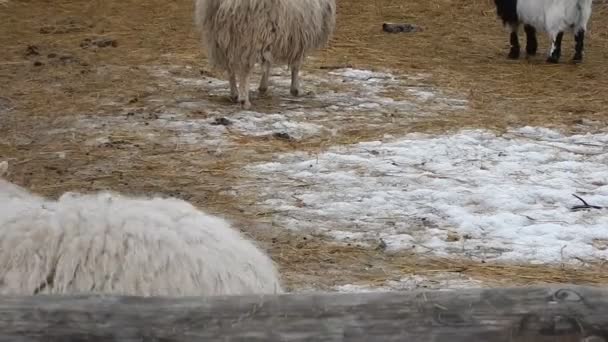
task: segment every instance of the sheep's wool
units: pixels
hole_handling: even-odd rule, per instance
[[[592,0],[495,0],[498,13],[505,23],[512,24],[517,22],[521,22],[532,26],[539,30],[542,30],[548,33],[554,38],[557,33],[563,31],[579,32],[579,30],[586,30],[592,11]]]
[[[263,72],[259,88],[260,94],[264,94],[268,89],[270,69],[273,63],[289,64],[292,75],[290,93],[297,97],[299,93],[299,71],[307,54],[326,45],[334,31],[336,12],[335,0],[196,0],[194,10],[195,22],[201,36],[210,65],[227,72],[229,77],[231,100],[240,102],[243,109],[250,109],[249,92],[250,73],[257,63],[261,64]]]
[[[292,64],[300,61],[310,50],[323,47],[328,41],[334,30],[335,24],[335,0],[195,0],[195,21],[202,35],[211,63],[217,67],[238,72],[248,72],[264,55],[274,63],[285,63]]]
[[[183,200],[158,198],[130,198],[107,192],[87,195],[66,192],[58,201],[44,200],[0,178],[0,294],[8,295],[99,293],[147,296],[160,295],[181,296],[200,295],[270,294],[282,292],[277,271],[271,259],[222,219],[204,213]]]

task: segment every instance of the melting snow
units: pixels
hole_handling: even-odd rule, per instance
[[[282,226],[325,233],[341,241],[378,244],[381,238],[390,250],[413,249],[418,252],[440,255],[457,255],[476,259],[541,263],[550,262],[570,262],[576,258],[591,259],[608,257],[608,210],[571,211],[572,206],[582,204],[571,195],[576,193],[593,205],[608,207],[608,133],[566,136],[550,129],[525,127],[501,136],[482,130],[466,130],[453,135],[434,136],[413,134],[392,142],[367,142],[345,147],[334,147],[319,155],[300,153],[280,155],[272,162],[247,167],[257,180],[256,190],[260,205],[275,213],[273,218]]]
[[[114,132],[127,131],[160,144],[202,144],[216,146],[231,144],[230,134],[254,136],[271,136],[280,133],[296,140],[338,134],[341,129],[371,128],[394,125],[395,117],[404,122],[466,108],[467,101],[446,96],[439,90],[424,84],[425,75],[397,76],[387,73],[353,69],[340,69],[328,72],[302,73],[303,96],[295,98],[289,95],[290,74],[283,68],[274,68],[271,80],[270,96],[264,99],[259,97],[254,89],[257,79],[251,81],[253,110],[244,111],[227,100],[229,89],[227,81],[209,76],[193,75],[192,71],[182,67],[163,66],[143,68],[158,79],[157,88],[172,90],[168,94],[176,94],[172,89],[176,87],[199,95],[183,95],[186,91],[177,92],[178,95],[165,96],[162,91],[154,96],[140,98],[138,104],[132,107],[115,104],[122,109],[114,115],[83,115],[72,130],[95,132],[89,143],[93,144]],[[74,120],[70,117],[66,124]],[[224,120],[219,125],[217,119]]]
[[[334,287],[334,291],[341,292],[351,293],[374,292],[399,291],[408,291],[420,289],[449,290],[463,288],[478,288],[486,286],[483,283],[461,275],[452,273],[440,273],[430,277],[419,275],[414,275],[403,278],[397,281],[391,280],[380,286],[349,284]]]

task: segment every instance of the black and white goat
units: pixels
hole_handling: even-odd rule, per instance
[[[592,0],[495,0],[498,15],[502,20],[504,24],[509,26],[511,30],[510,41],[511,47],[507,58],[514,59],[520,58],[520,47],[518,35],[519,28],[523,23],[527,39],[526,50],[528,56],[536,54],[538,45],[536,35],[537,30],[546,31],[552,40],[552,46],[547,59],[548,63],[557,63],[561,55],[561,45],[564,31],[573,32],[576,42],[573,62],[581,62],[583,58],[584,40],[588,22],[591,16],[592,8]]]

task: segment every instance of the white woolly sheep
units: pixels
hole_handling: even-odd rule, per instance
[[[256,63],[260,63],[262,68],[262,76],[259,87],[259,94],[264,95],[268,88],[270,68],[272,63],[287,64],[291,69],[291,82],[290,93],[294,96],[300,95],[299,78],[299,71],[307,54],[326,45],[334,31],[336,11],[335,0],[195,0],[195,23],[201,35],[211,65],[228,73],[230,86],[230,96],[232,101],[238,101],[244,109],[249,109],[251,105],[249,99],[249,87],[250,73]]]
[[[95,293],[144,296],[199,296],[282,293],[279,276],[272,260],[251,242],[245,239],[224,220],[204,213],[183,200],[167,198],[133,198],[107,192],[88,194],[66,193],[54,202],[32,194],[27,190],[0,178],[0,295],[67,294]]]
[[[561,55],[561,45],[564,31],[573,32],[576,42],[573,62],[579,62],[583,61],[584,40],[588,22],[592,12],[592,0],[495,0],[498,15],[502,20],[504,24],[509,26],[511,30],[510,41],[511,47],[507,58],[514,59],[520,58],[520,47],[518,33],[519,27],[523,23],[527,38],[526,52],[529,56],[537,54],[537,47],[536,30],[542,30],[548,33],[552,41],[552,46],[547,59],[548,63],[557,63]]]

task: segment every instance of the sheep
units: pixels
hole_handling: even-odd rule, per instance
[[[249,92],[250,73],[254,66],[259,63],[262,69],[262,75],[258,90],[260,95],[265,95],[268,89],[271,63],[287,64],[291,71],[291,95],[296,96],[300,95],[299,72],[306,55],[313,50],[325,47],[333,34],[336,20],[336,9],[335,0],[195,0],[195,23],[198,31],[201,35],[206,54],[211,66],[227,72],[229,77],[230,91],[230,99],[234,102],[238,101],[243,109],[250,109]]]
[[[505,25],[509,26],[511,31],[510,38],[511,48],[507,58],[518,59],[520,54],[520,47],[518,35],[519,26],[523,23],[527,39],[526,50],[528,57],[536,54],[538,45],[536,37],[536,30],[542,30],[548,33],[552,42],[552,46],[547,58],[547,63],[558,63],[561,55],[561,45],[564,31],[573,32],[575,40],[575,53],[572,60],[576,63],[583,61],[584,40],[588,22],[592,12],[592,0],[495,0],[498,15]]]
[[[173,198],[135,198],[105,191],[88,194],[66,192],[55,201],[32,194],[25,189],[0,178],[0,291],[0,295],[64,294],[82,294],[93,293],[146,296],[199,296],[261,294],[278,294],[283,292],[275,265],[270,258],[221,218],[206,214],[185,201]]]

